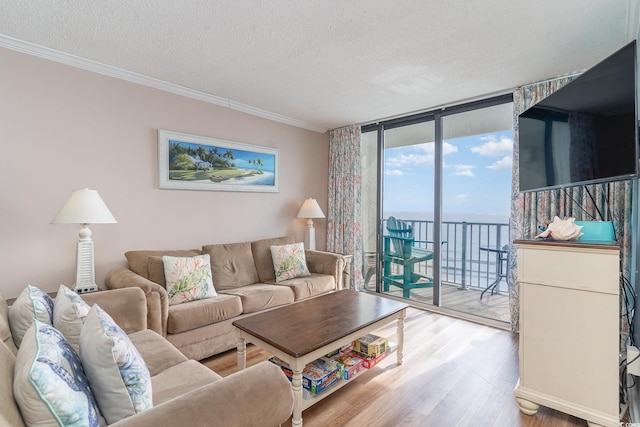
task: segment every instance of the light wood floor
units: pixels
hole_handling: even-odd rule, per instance
[[[520,414],[512,394],[518,378],[517,334],[445,316],[411,308],[405,321],[405,344],[403,365],[397,367],[395,353],[382,361],[379,365],[357,377],[349,384],[303,412],[303,422],[306,427],[350,426],[361,427],[429,426],[448,427],[461,426],[531,427],[548,426],[553,427],[586,426],[586,421],[542,407],[534,417]],[[235,349],[222,354],[205,360],[204,364],[224,377],[237,371]],[[251,366],[269,358],[271,355],[255,346],[248,346],[247,365]],[[379,335],[395,340],[396,328],[395,323],[378,331]]]

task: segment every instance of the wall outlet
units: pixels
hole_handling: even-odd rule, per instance
[[[640,351],[637,347],[631,346],[627,346],[627,373],[636,376],[640,376]]]
[[[98,291],[98,286],[95,284],[91,285],[87,285],[77,286],[74,289],[75,292],[79,294],[85,293],[89,293]]]

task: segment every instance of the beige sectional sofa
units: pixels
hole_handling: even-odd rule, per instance
[[[105,310],[124,331],[143,358],[149,370],[152,385],[153,407],[111,424],[118,427],[134,426],[138,427],[171,425],[206,426],[216,425],[225,426],[276,426],[290,418],[293,406],[293,397],[290,384],[280,368],[268,362],[262,362],[247,369],[223,378],[200,363],[189,359],[158,334],[148,329],[146,312],[147,300],[143,291],[137,288],[130,288],[81,295],[90,306],[96,303]],[[24,426],[26,422],[14,396],[14,370],[17,360],[25,356],[17,353],[27,351],[25,343],[16,351],[11,334],[9,309],[6,302],[0,294],[0,426]],[[59,425],[53,421],[45,425]],[[16,371],[15,378],[21,376]]]
[[[129,268],[118,269],[108,273],[105,279],[105,286],[109,289],[140,287],[146,295],[148,312],[146,326],[163,336],[190,359],[200,360],[236,347],[235,332],[232,322],[242,317],[311,297],[341,289],[345,258],[341,255],[321,251],[305,250],[306,265],[312,275],[277,282],[270,247],[295,243],[293,237],[287,236],[248,242],[205,245],[200,249],[186,250],[142,250],[130,251],[125,254]],[[210,298],[169,306],[162,256],[187,257],[209,253],[213,283],[218,295],[214,298]]]

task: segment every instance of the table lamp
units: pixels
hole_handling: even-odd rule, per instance
[[[85,189],[75,190],[52,220],[51,224],[81,224],[77,249],[75,292],[81,293],[97,291],[98,287],[95,282],[94,248],[89,225],[101,223],[116,223],[116,220],[96,190]]]
[[[304,246],[308,249],[316,250],[315,230],[312,219],[315,218],[324,218],[325,216],[318,204],[316,200],[312,198],[307,198],[304,202],[296,218],[304,218],[308,219],[305,233]]]

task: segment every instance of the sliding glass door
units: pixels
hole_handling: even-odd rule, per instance
[[[506,280],[507,259],[509,238],[509,219],[511,196],[513,138],[512,125],[512,102],[442,116],[443,144],[447,153],[442,179],[442,221],[443,247],[441,269],[441,306],[471,314],[509,322],[508,297],[508,286]]]
[[[363,127],[362,138],[362,173],[363,239],[366,258],[363,274],[366,289],[410,300],[419,304],[435,305],[485,316],[476,306],[501,296],[508,305],[506,281],[501,279],[501,249],[509,242],[508,219],[510,201],[512,130],[512,105],[510,95],[490,100],[413,116]],[[501,318],[501,314],[490,313],[488,317]],[[495,286],[483,294],[496,281]]]

